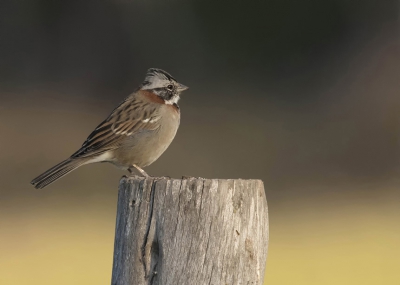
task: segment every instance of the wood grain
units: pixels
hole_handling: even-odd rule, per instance
[[[125,177],[120,180],[118,203],[112,281],[112,285],[139,285],[158,284],[163,285],[192,284],[196,285],[211,284],[262,284],[266,262],[268,246],[268,208],[262,181],[258,180],[186,178],[188,179]]]

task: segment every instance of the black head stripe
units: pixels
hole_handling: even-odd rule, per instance
[[[147,73],[148,76],[157,76],[162,78],[163,76],[166,79],[172,81],[170,80],[176,81],[176,79],[172,77],[169,73],[161,69],[155,68],[150,68]]]

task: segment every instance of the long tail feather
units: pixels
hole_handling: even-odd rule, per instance
[[[84,164],[85,164],[86,160],[82,159],[73,159],[69,158],[54,166],[48,170],[31,181],[31,183],[36,189],[40,189],[43,188],[69,173]]]

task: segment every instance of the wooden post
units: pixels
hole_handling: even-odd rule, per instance
[[[262,285],[267,255],[269,233],[268,232],[268,210],[262,180],[248,180],[188,178],[184,179],[124,177],[120,181],[117,215],[112,280],[112,285],[148,285],[152,284],[167,285],[214,285],[257,284]]]

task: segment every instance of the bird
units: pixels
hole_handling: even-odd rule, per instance
[[[166,71],[158,68],[150,68],[147,72],[144,81],[135,91],[124,99],[111,113],[104,121],[100,123],[86,139],[81,147],[67,159],[54,166],[32,180],[31,184],[37,189],[43,188],[81,166],[88,164],[100,162],[109,162],[122,169],[127,170],[134,176],[134,168],[144,177],[150,176],[142,169],[157,160],[168,147],[174,138],[180,124],[180,110],[178,103],[181,93],[189,88],[180,83]]]

